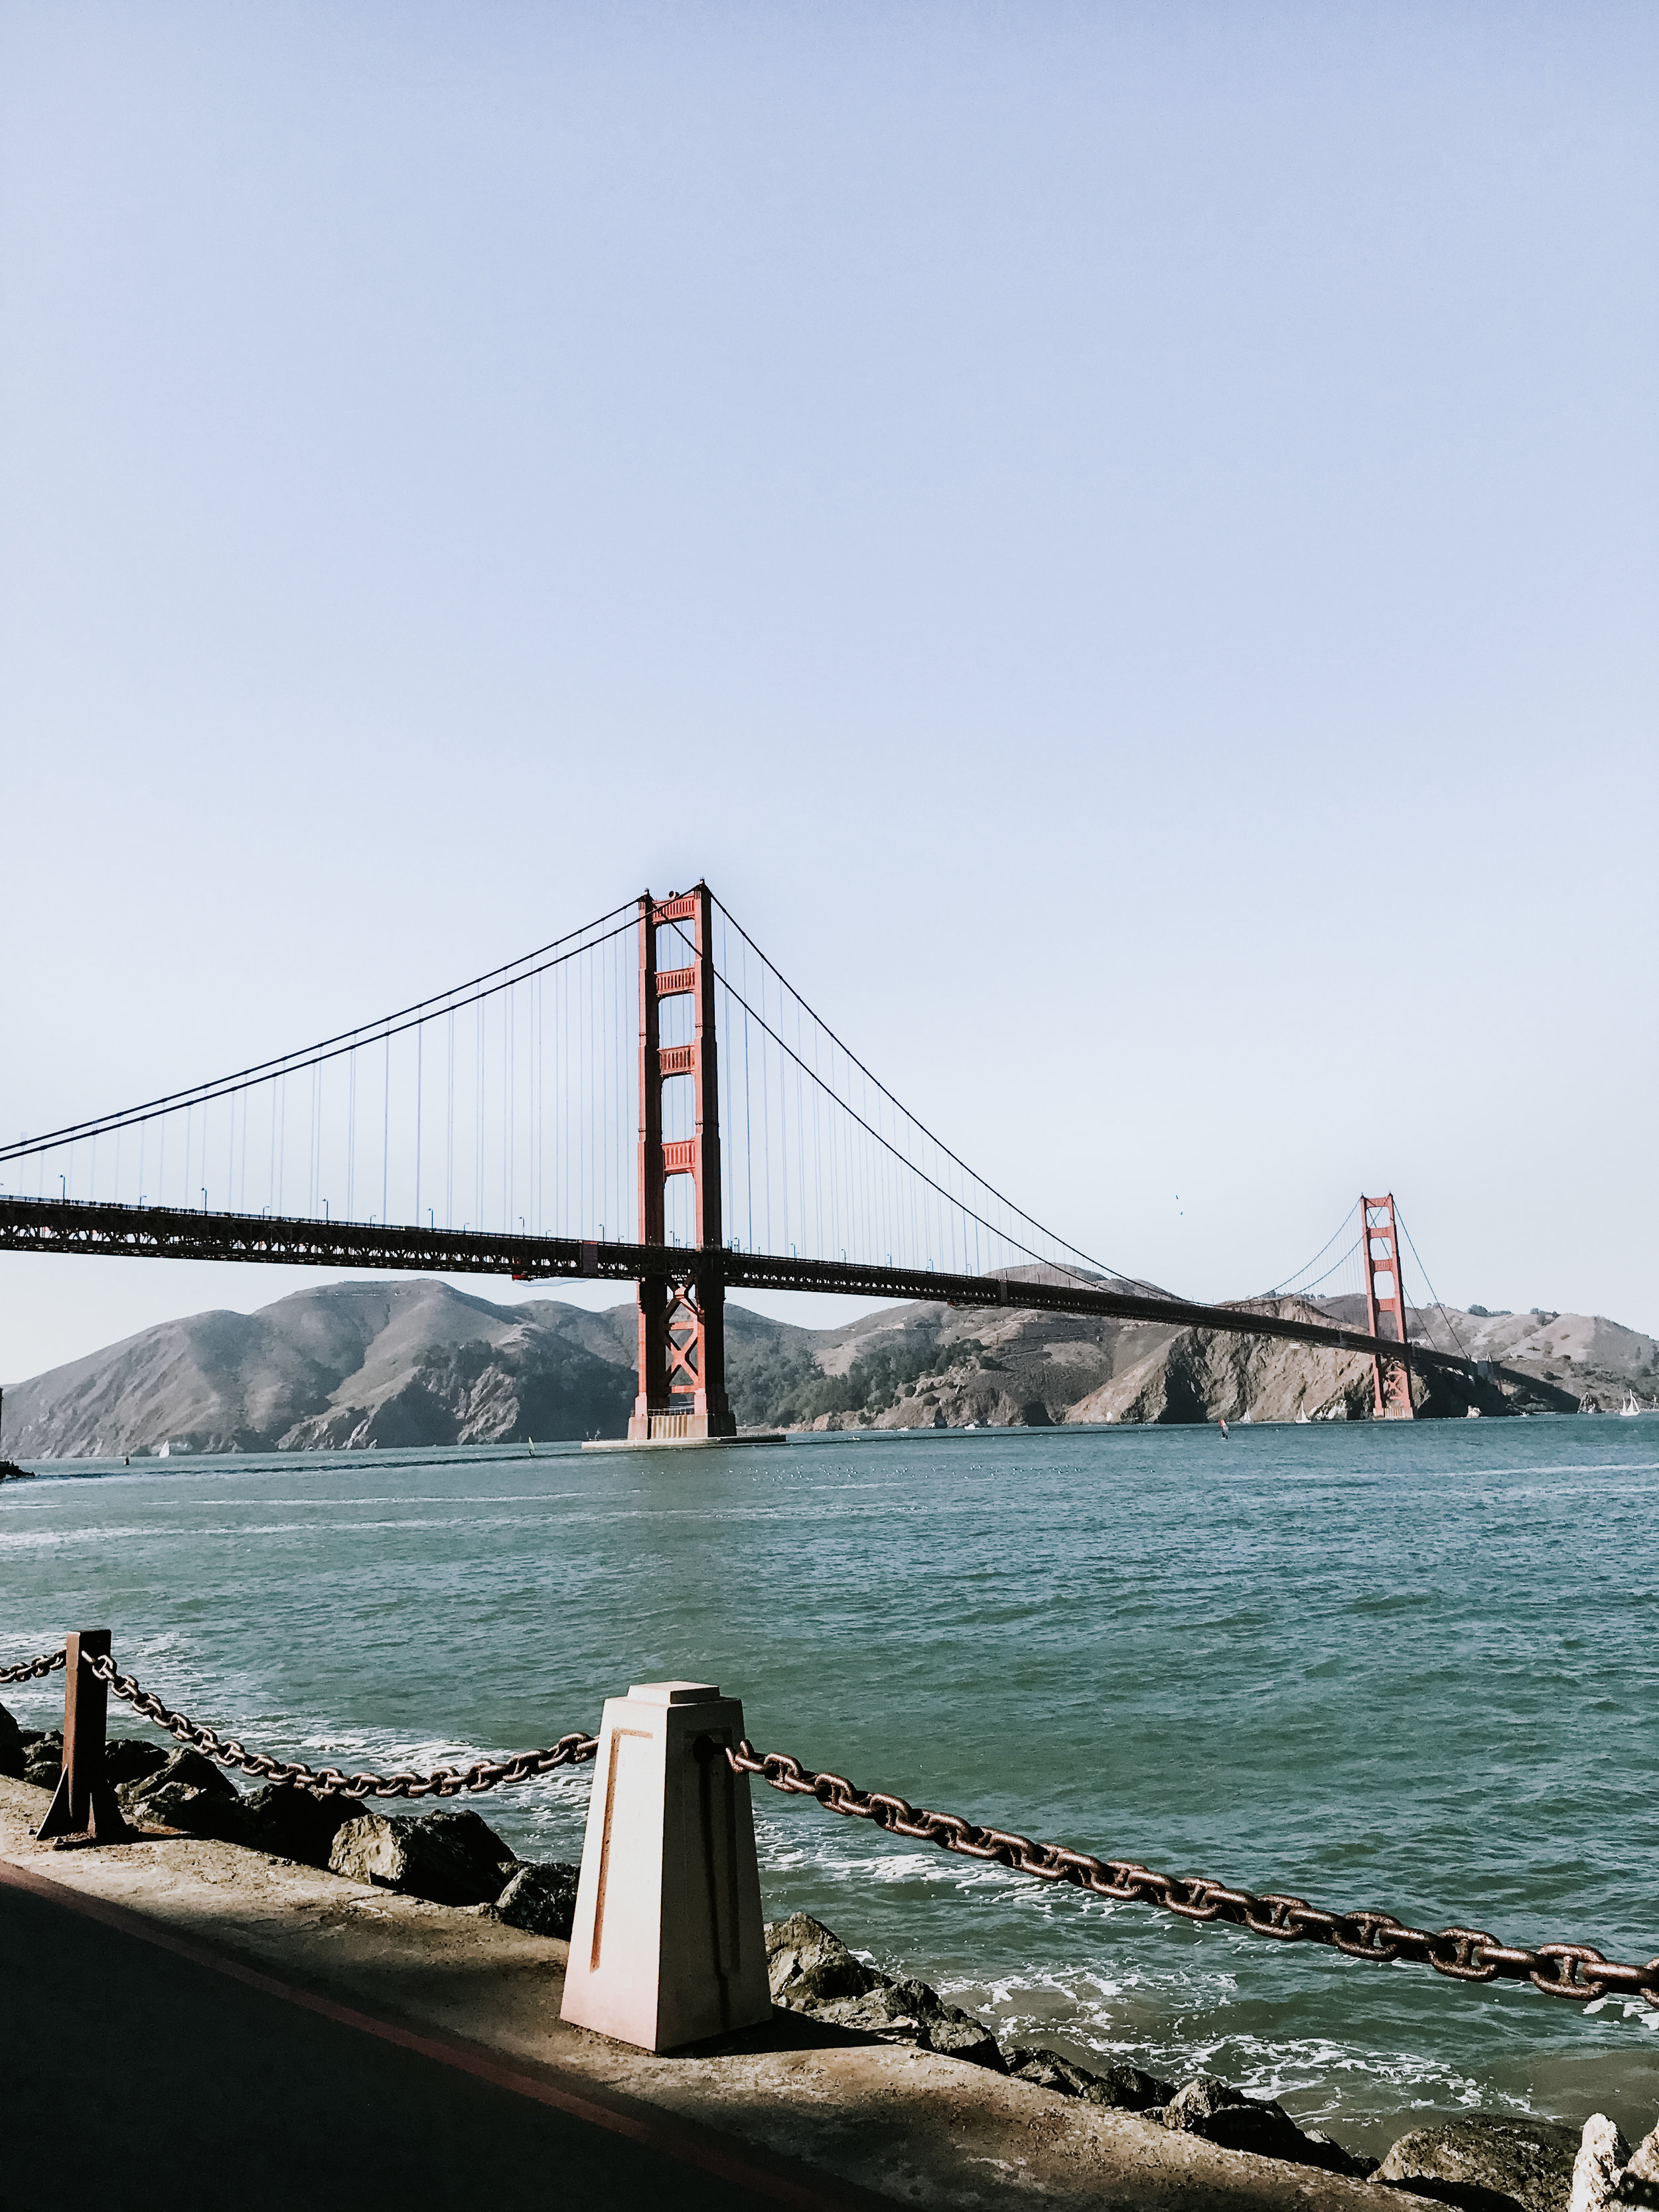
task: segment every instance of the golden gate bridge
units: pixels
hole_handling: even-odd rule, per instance
[[[349,1031],[207,1083],[0,1146],[0,1249],[507,1276],[523,1282],[611,1279],[638,1285],[638,1397],[628,1433],[635,1443],[678,1443],[736,1433],[725,1387],[724,1298],[734,1288],[828,1292],[1153,1322],[1331,1346],[1371,1358],[1378,1417],[1411,1418],[1411,1365],[1474,1371],[1468,1357],[1409,1339],[1399,1217],[1391,1195],[1361,1198],[1355,1243],[1334,1267],[1358,1260],[1365,1329],[1283,1310],[1285,1291],[1324,1259],[1258,1297],[1215,1305],[1183,1299],[1081,1251],[984,1180],[898,1101],[793,988],[706,884],[659,900],[647,893],[514,963]]]

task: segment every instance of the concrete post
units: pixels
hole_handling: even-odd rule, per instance
[[[561,2016],[565,2020],[653,2052],[765,2022],[771,2014],[748,1777],[734,1775],[722,1753],[744,1736],[742,1705],[708,1685],[674,1681],[641,1685],[605,1704]]]

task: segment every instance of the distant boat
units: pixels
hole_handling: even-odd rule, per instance
[[[1640,1403],[1633,1392],[1627,1389],[1625,1403],[1620,1410],[1622,1417],[1629,1418],[1639,1415],[1645,1410]]]
[[[1305,1409],[1299,1411],[1297,1417],[1297,1425],[1310,1425],[1310,1417]]]
[[[1466,1419],[1478,1419],[1481,1417],[1480,1409],[1473,1406],[1467,1407]]]
[[[1240,1425],[1250,1424],[1253,1419],[1252,1413],[1247,1408],[1240,1418]]]

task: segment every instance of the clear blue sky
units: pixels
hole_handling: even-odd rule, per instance
[[[1362,1188],[1392,1187],[1448,1299],[1586,1308],[1659,1328],[1654,1126],[1659,14],[1649,3],[1041,5],[98,5],[35,0],[1,17],[0,646],[5,803],[3,1127],[37,1130],[297,1045],[504,960],[634,892],[707,878],[830,1020],[974,1164],[1082,1245],[1198,1296],[1248,1291],[1304,1261]],[[307,1279],[285,1271],[0,1260],[0,1375],[15,1378],[170,1313],[264,1302]]]

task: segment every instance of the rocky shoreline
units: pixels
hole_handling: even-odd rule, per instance
[[[1322,2130],[1300,2128],[1275,2100],[1252,2097],[1214,2076],[1199,2073],[1179,2086],[1129,2064],[1111,2063],[1096,2073],[1048,2049],[1000,2044],[987,2025],[943,2000],[926,1984],[885,1975],[861,1960],[822,1923],[800,1913],[766,1929],[773,2001],[831,2025],[942,2053],[1103,2108],[1120,2111],[1231,2149],[1362,2179],[1477,2212],[1602,2212],[1614,2204],[1659,2204],[1659,2125],[1634,2154],[1613,2123],[1597,2114],[1583,2129],[1522,2115],[1480,2114],[1433,2124],[1401,2135],[1381,2160],[1349,2152]]]
[[[1473,2114],[1404,2133],[1380,2160],[1350,2152],[1320,2130],[1301,2128],[1277,2101],[1252,2096],[1206,2073],[1178,2084],[1123,2063],[1093,2071],[1045,2047],[1000,2042],[991,2027],[944,1999],[922,1980],[881,1972],[816,1918],[797,1913],[765,1929],[772,2001],[851,2039],[908,2045],[1231,2149],[1389,2187],[1477,2212],[1605,2212],[1614,2204],[1659,2206],[1659,2125],[1633,2153],[1612,2122],[1597,2114],[1582,2130],[1519,2114]],[[356,1800],[320,1799],[289,1784],[244,1792],[201,1753],[118,1737],[107,1745],[106,1771],[125,1815],[138,1827],[204,1837],[489,1919],[532,1936],[568,1940],[580,1872],[574,1864],[521,1861],[476,1811],[442,1806],[415,1817],[368,1812]],[[0,1705],[0,1774],[50,1790],[61,1774],[62,1738],[57,1732],[25,1729]]]

